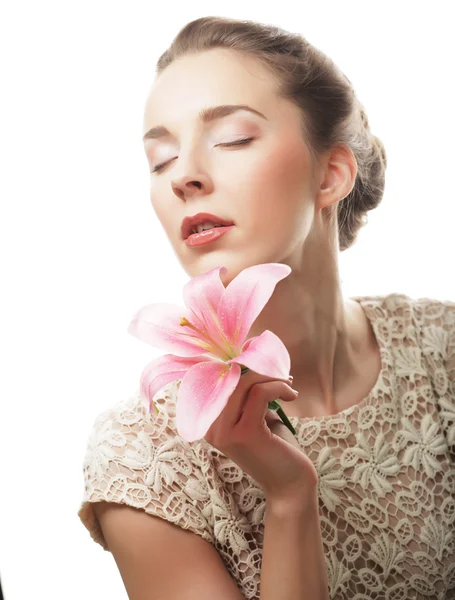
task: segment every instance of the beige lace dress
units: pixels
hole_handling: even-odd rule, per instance
[[[455,599],[455,303],[425,298],[413,299],[401,293],[384,296],[357,297],[374,329],[381,353],[382,369],[373,390],[359,403],[335,415],[315,418],[290,417],[302,448],[315,464],[319,475],[319,508],[330,596],[334,600],[366,600]],[[265,501],[262,489],[236,464],[204,440],[187,443],[175,431],[175,405],[180,379],[164,387],[155,397],[160,413],[149,413],[138,392],[98,416],[91,431],[83,467],[85,491],[78,515],[94,540],[109,551],[93,511],[93,502],[103,501],[128,504],[191,531],[213,544],[246,599],[259,599],[261,560],[264,530]]]

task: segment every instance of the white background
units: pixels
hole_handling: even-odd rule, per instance
[[[455,300],[453,221],[455,216],[454,167],[454,72],[455,42],[450,2],[325,2],[269,3],[116,1],[11,1],[2,3],[0,18],[1,90],[0,99],[0,154],[1,348],[2,352],[0,446],[1,457],[0,572],[6,600],[37,598],[74,600],[127,599],[113,556],[94,543],[76,515],[83,493],[82,463],[91,426],[97,414],[135,391],[144,364],[162,353],[126,333],[131,318],[139,307],[156,301],[182,304],[181,289],[188,279],[158,223],[149,200],[149,173],[141,141],[144,101],[153,80],[156,61],[185,23],[203,16],[224,16],[270,23],[301,34],[335,60],[353,84],[368,114],[372,131],[384,141],[388,156],[386,192],[381,206],[372,213],[355,246],[339,257],[345,296],[397,293]]]

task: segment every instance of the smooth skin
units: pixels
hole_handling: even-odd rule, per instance
[[[317,524],[317,473],[290,433],[267,408],[268,402],[280,396],[286,414],[299,416],[333,414],[367,394],[375,382],[380,366],[378,346],[362,308],[357,302],[343,299],[338,269],[338,236],[336,220],[329,220],[330,214],[354,187],[357,165],[350,149],[335,146],[315,165],[300,132],[300,111],[295,105],[277,97],[271,74],[254,60],[221,48],[183,57],[172,64],[154,82],[145,105],[143,133],[160,124],[171,132],[160,139],[144,139],[144,148],[150,172],[150,195],[153,208],[185,272],[192,277],[224,264],[228,271],[223,282],[226,286],[242,269],[255,264],[277,262],[289,265],[293,272],[277,284],[274,293],[248,333],[253,338],[268,329],[281,339],[290,353],[293,385],[301,394],[295,400],[288,384],[251,373],[244,375],[227,405],[205,438],[232,458],[262,486],[271,507],[264,558],[267,564],[279,564],[278,574],[269,568],[264,578],[269,594],[263,598],[275,598],[275,590],[289,598],[301,598],[300,590],[322,590],[318,598],[328,597],[319,527],[300,531],[300,509],[305,503],[304,489],[313,508],[311,523]],[[243,597],[212,544],[193,533],[128,506],[103,503],[96,505],[102,530],[119,569],[131,600],[213,600],[237,600]],[[187,247],[179,232],[183,217],[206,211],[234,221],[236,226],[214,243],[196,248]],[[200,109],[224,104],[246,104],[263,113],[265,119],[243,110],[206,124],[197,118]],[[318,551],[315,567],[301,574],[293,566],[285,578],[289,563],[302,564],[300,557],[310,547]],[[278,538],[287,528],[296,537],[282,546],[289,554],[278,548]],[[239,146],[225,145],[252,136],[252,141]],[[152,170],[165,161],[165,165],[158,173]],[[284,502],[285,512],[275,509]],[[293,521],[281,521],[288,513]]]
[[[161,138],[143,140],[150,176],[151,203],[180,263],[190,278],[221,265],[227,268],[224,284],[228,284],[241,270],[252,265],[271,262],[287,264],[292,268],[291,274],[278,283],[271,298],[251,328],[249,337],[258,336],[268,328],[282,340],[290,354],[293,385],[301,393],[289,413],[296,416],[333,414],[362,399],[374,385],[380,370],[380,356],[376,340],[359,302],[343,298],[338,268],[338,232],[335,218],[331,223],[329,215],[353,188],[357,171],[356,160],[347,147],[334,147],[322,157],[320,164],[314,163],[301,133],[299,109],[293,104],[278,97],[270,73],[255,61],[225,49],[218,48],[181,58],[169,66],[154,83],[146,100],[143,129],[144,134],[157,125],[164,125],[171,133]],[[235,228],[214,243],[196,248],[187,246],[181,236],[181,219],[199,212],[208,212],[235,222]],[[205,124],[198,119],[200,109],[224,104],[245,104],[261,112],[264,118],[243,110]],[[225,146],[249,137],[254,140],[235,146]],[[164,167],[157,173],[153,168],[164,163]]]
[[[303,504],[307,498],[314,499],[318,479],[317,472],[312,462],[301,449],[294,436],[274,411],[268,410],[268,403],[280,397],[285,413],[288,403],[295,401],[296,395],[287,383],[269,378],[250,371],[242,376],[238,385],[226,406],[207,432],[205,439],[236,463],[258,483],[264,492],[267,500],[277,505]]]
[[[165,520],[126,505],[102,502],[94,505],[108,547],[114,558],[130,600],[210,600],[243,600],[244,596],[227,570],[220,555],[212,544],[193,532],[184,529]]]

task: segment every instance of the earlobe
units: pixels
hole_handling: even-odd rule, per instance
[[[343,199],[340,195],[342,192],[337,184],[333,184],[331,185],[320,189],[318,196],[316,200],[316,205],[317,211],[324,209],[327,209],[331,207],[336,211],[336,205],[339,201]]]

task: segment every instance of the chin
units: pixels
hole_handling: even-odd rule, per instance
[[[218,247],[208,245],[205,251],[195,252],[191,257],[189,261],[187,251],[184,256],[180,256],[181,263],[185,271],[190,278],[206,273],[215,268],[224,266],[227,270],[224,275],[220,273],[220,278],[225,288],[242,271],[247,268],[259,264],[263,264],[271,262],[280,262],[271,258],[269,248],[266,255],[263,247],[255,248],[248,245],[241,247],[241,244],[231,245],[220,244]],[[219,240],[222,242],[223,238]]]

